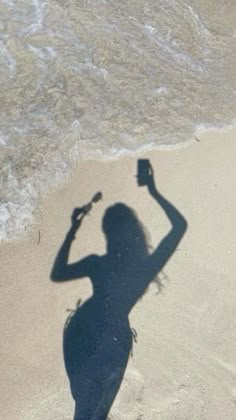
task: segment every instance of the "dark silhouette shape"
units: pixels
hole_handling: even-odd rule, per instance
[[[71,244],[80,225],[87,212],[91,210],[91,203],[79,209],[75,209],[72,215],[72,225],[57,255],[51,274],[51,279],[57,282],[77,279],[86,276],[90,277],[93,287],[93,295],[72,314],[64,329],[64,355],[65,365],[70,382],[71,390],[75,403],[75,409],[74,420],[105,420],[120,386],[132,347],[132,333],[129,323],[128,315],[132,308],[161,270],[175,250],[186,230],[187,224],[184,218],[177,209],[158,192],[155,186],[151,164],[147,161],[139,166],[138,185],[146,185],[150,194],[164,210],[172,225],[169,232],[154,251],[150,254],[144,230],[133,210],[124,204],[118,203],[106,210],[103,220],[103,230],[107,240],[107,253],[103,256],[91,255],[74,264],[68,264],[68,258]],[[146,166],[143,174],[141,168]]]

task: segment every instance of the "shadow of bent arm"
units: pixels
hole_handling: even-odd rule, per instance
[[[81,223],[77,223],[73,223],[65,238],[65,239],[58,253],[54,262],[50,277],[52,281],[57,282],[61,282],[68,281],[85,277],[90,275],[91,267],[95,256],[90,256],[86,257],[75,263],[69,264],[68,262],[71,245],[75,237],[75,234]]]
[[[150,276],[153,277],[159,273],[163,268],[169,259],[176,249],[187,229],[187,221],[179,211],[163,196],[159,192],[156,187],[152,179],[148,185],[149,192],[152,196],[162,208],[170,221],[172,226],[170,231],[164,238],[151,255],[150,255],[148,263],[149,268],[148,269]]]

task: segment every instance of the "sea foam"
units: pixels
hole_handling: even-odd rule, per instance
[[[28,229],[41,196],[44,192],[61,184],[70,173],[77,159],[111,159],[134,152],[156,148],[171,148],[189,142],[198,128],[227,127],[234,121],[235,101],[235,70],[234,65],[235,43],[235,10],[234,1],[212,0],[183,0],[168,2],[161,0],[133,0],[129,1],[97,0],[73,0],[69,1],[43,0],[22,1],[16,0],[0,0],[1,15],[0,20],[0,160],[1,182],[0,211],[0,241],[16,238]]]

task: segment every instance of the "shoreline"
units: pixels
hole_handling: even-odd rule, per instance
[[[118,154],[113,157],[109,155],[103,158],[100,153],[100,157],[87,157],[82,156],[81,161],[89,161],[108,162],[112,162],[120,159],[127,158],[131,158],[139,155],[143,153],[147,153],[156,152],[181,150],[192,145],[195,141],[199,142],[203,140],[203,137],[207,139],[215,136],[217,137],[223,135],[231,136],[236,136],[236,122],[232,122],[231,124],[225,125],[221,127],[215,127],[213,126],[205,127],[201,124],[196,128],[191,137],[187,140],[173,144],[158,144],[153,142],[146,145],[140,146],[138,150],[134,150],[124,149]]]
[[[200,135],[200,142],[194,142],[183,148],[147,152],[106,162],[90,160],[81,161],[69,180],[59,190],[47,193],[39,207],[40,220],[23,239],[12,242],[0,243],[2,272],[1,281],[3,306],[1,324],[3,370],[1,379],[5,385],[0,394],[5,406],[2,410],[4,419],[45,420],[63,419],[72,420],[73,404],[64,367],[61,347],[63,326],[68,315],[67,309],[74,308],[79,297],[83,302],[92,294],[91,285],[88,279],[62,284],[54,284],[49,279],[51,268],[57,252],[68,230],[73,208],[86,204],[97,191],[103,192],[103,201],[96,204],[84,222],[71,250],[70,260],[74,261],[91,253],[103,254],[107,249],[101,229],[101,222],[105,209],[117,201],[123,202],[135,209],[140,219],[149,232],[152,246],[159,243],[170,227],[162,211],[152,200],[145,189],[137,186],[135,175],[138,157],[149,158],[153,165],[157,187],[187,218],[188,230],[179,247],[164,269],[163,282],[165,287],[162,293],[157,295],[156,285],[152,285],[130,314],[130,324],[138,333],[138,342],[134,346],[134,355],[130,359],[122,385],[111,411],[111,420],[136,420],[139,415],[148,420],[171,420],[175,418],[204,418],[208,420],[234,419],[236,387],[234,375],[234,363],[236,352],[234,341],[235,321],[235,255],[236,245],[234,232],[236,199],[233,190],[235,175],[235,129],[224,132],[205,132]]]
[[[232,123],[231,125],[216,128],[216,127],[201,128],[201,126],[196,129],[192,137],[187,141],[173,145],[162,145],[150,144],[136,151],[127,150],[120,153],[120,154],[113,157],[94,157],[96,158],[80,156],[82,157],[73,163],[73,166],[68,174],[66,174],[64,179],[42,192],[35,201],[39,204],[33,207],[31,218],[26,226],[24,232],[18,233],[14,236],[10,235],[10,238],[5,238],[0,240],[0,247],[7,243],[18,243],[19,241],[26,240],[34,229],[40,224],[40,216],[43,205],[48,196],[58,192],[71,182],[81,164],[88,163],[92,163],[111,164],[122,159],[128,159],[137,158],[142,155],[148,155],[152,153],[165,152],[173,152],[187,148],[192,146],[195,142],[199,143],[203,141],[208,141],[215,138],[219,140],[226,137],[229,139],[236,138],[236,123]]]

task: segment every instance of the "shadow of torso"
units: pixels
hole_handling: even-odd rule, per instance
[[[86,399],[84,393],[89,392],[93,389],[93,394],[109,408],[119,388],[128,360],[132,345],[132,333],[129,323],[128,315],[133,306],[144,293],[148,280],[149,275],[145,261],[141,264],[132,263],[132,259],[124,259],[118,255],[113,256],[107,255],[100,257],[95,255],[88,257],[89,272],[93,287],[93,295],[80,307],[76,311],[66,325],[64,331],[64,360],[71,387],[71,391],[75,401],[80,401],[80,412],[82,412],[81,402]],[[104,405],[104,412],[107,410]]]

